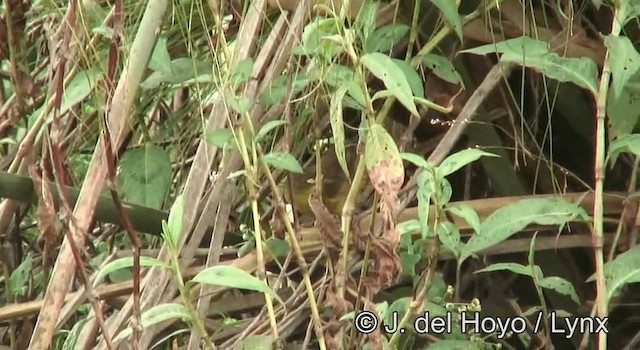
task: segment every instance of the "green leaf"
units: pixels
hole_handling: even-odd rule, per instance
[[[494,44],[490,44],[462,51],[467,53],[484,54],[495,52],[502,53],[500,60],[502,62],[511,62],[536,70],[550,78],[555,79],[561,82],[571,82],[590,91],[594,94],[597,92],[598,74],[598,69],[596,64],[592,60],[585,57],[577,58],[570,58],[562,57],[548,50],[548,43],[536,40],[523,36]]]
[[[289,77],[286,75],[280,76],[274,79],[264,91],[259,96],[260,103],[266,107],[271,107],[281,101],[291,93],[295,95],[300,92],[309,84],[311,80],[301,73],[291,78],[291,91],[289,91]]]
[[[405,221],[397,225],[396,227],[398,230],[401,237],[405,235],[407,235],[411,234],[415,232],[420,232],[420,222],[417,220],[413,219],[411,220]]]
[[[272,254],[276,257],[285,257],[290,251],[290,247],[288,241],[280,239],[274,237],[270,237],[266,242],[266,244]]]
[[[614,160],[616,159],[619,154],[624,152],[631,153],[635,155],[640,155],[640,134],[631,134],[629,135],[624,135],[615,140],[609,145],[608,156]]]
[[[516,263],[496,263],[491,265],[477,271],[474,273],[479,273],[501,271],[509,271],[513,272],[517,274],[526,276],[533,277],[532,269],[528,266]]]
[[[303,170],[298,162],[295,157],[288,153],[276,152],[272,152],[265,155],[264,160],[265,163],[279,169],[285,170],[296,173],[302,174]]]
[[[412,163],[417,166],[423,168],[427,168],[429,167],[429,163],[421,156],[416,154],[410,153],[401,153],[400,155],[402,159],[411,163]]]
[[[251,107],[251,103],[250,99],[246,96],[241,96],[243,95],[238,96],[234,95],[227,91],[225,94],[226,98],[226,101],[232,110],[241,115],[243,115],[249,111]]]
[[[166,75],[172,75],[171,59],[167,47],[167,37],[160,37],[157,41],[153,52],[148,65],[148,68],[162,73]]]
[[[549,53],[548,55],[529,57],[523,62],[521,58],[505,55],[501,56],[501,61],[522,64],[526,67],[533,69],[550,78],[563,82],[570,82],[575,84],[596,94],[598,89],[598,67],[594,61],[586,57],[574,58],[568,58],[562,57],[554,53]]]
[[[417,108],[413,100],[412,91],[406,77],[401,68],[398,67],[392,59],[385,55],[380,53],[370,53],[363,56],[361,59],[362,64],[375,76],[379,79],[383,81],[386,87],[398,100],[406,108],[415,116],[418,117],[419,115]]]
[[[198,273],[189,283],[191,284],[196,283],[207,284],[232,288],[255,291],[268,294],[281,303],[284,303],[277,294],[264,282],[254,276],[239,268],[232,265],[219,265],[207,268]]]
[[[608,127],[608,134],[610,142],[624,135],[630,134],[634,129],[638,121],[640,114],[640,75],[635,75],[623,88],[619,96],[616,97],[613,89],[609,89],[607,99],[607,115],[609,124]]]
[[[398,23],[383,26],[375,30],[371,36],[366,40],[365,47],[365,51],[368,53],[377,53],[388,52],[401,40],[408,34],[410,27],[404,24]]]
[[[448,207],[447,210],[453,214],[464,219],[474,230],[476,233],[480,232],[481,223],[479,218],[475,210],[466,204],[462,203],[454,206]]]
[[[183,57],[171,61],[171,72],[155,71],[143,82],[139,85],[144,89],[156,89],[162,84],[180,85],[195,79],[201,81],[211,81],[214,72],[211,64],[187,57]]]
[[[495,43],[480,46],[460,51],[462,53],[469,53],[481,55],[485,55],[491,53],[501,53],[503,54],[508,53],[514,56],[520,57],[522,59],[535,56],[544,55],[550,52],[548,43],[530,38],[526,36],[519,37]]]
[[[460,260],[461,262],[473,254],[490,247],[507,239],[514,234],[520,231],[530,224],[553,225],[563,225],[577,218],[585,220],[589,217],[584,209],[577,205],[558,198],[533,198],[519,201],[508,206],[500,208],[491,214],[481,225],[479,233],[471,237],[463,247]]]
[[[640,247],[637,246],[615,257],[612,261],[608,262],[604,265],[604,273],[607,285],[607,293],[609,298],[613,297],[619,294],[621,288],[628,284],[640,282]],[[586,281],[590,282],[595,280],[595,274]]]
[[[142,147],[127,151],[119,162],[119,167],[118,178],[123,199],[132,203],[156,209],[161,209],[171,184],[172,173],[171,162],[168,152],[162,148],[149,143]]]
[[[59,114],[62,115],[69,111],[69,109],[87,98],[91,93],[94,85],[101,76],[101,72],[96,68],[79,72],[64,90],[64,91]]]
[[[432,54],[428,54],[422,57],[422,62],[425,67],[429,69],[438,77],[450,83],[454,84],[463,85],[462,78],[453,65],[450,59],[446,57],[440,55]]]
[[[538,282],[540,287],[548,289],[553,290],[561,294],[568,296],[579,305],[582,305],[578,296],[572,284],[568,281],[560,277],[554,276],[546,277]]]
[[[334,147],[338,162],[347,178],[351,178],[350,177],[345,151],[345,138],[342,101],[348,89],[344,87],[339,87],[331,99],[330,108],[330,121],[334,142]]]
[[[248,57],[236,63],[233,68],[230,77],[230,81],[234,90],[241,84],[247,81],[251,77],[253,70],[254,63],[252,58]]]
[[[363,37],[363,42],[366,42],[367,40],[376,29],[376,22],[378,11],[379,4],[376,2],[365,2],[359,12],[354,23],[354,26],[359,34]]]
[[[287,124],[287,121],[283,120],[273,120],[264,124],[261,128],[256,135],[256,139],[257,141],[261,141],[270,132],[274,129],[275,129],[283,125]]]
[[[235,138],[233,133],[230,129],[224,128],[218,128],[220,129],[215,129],[206,133],[205,136],[205,140],[209,143],[219,148],[226,148],[228,149],[236,147],[236,143]]]
[[[406,61],[393,58],[392,60],[396,63],[397,66],[401,69],[409,84],[410,85],[413,96],[424,99],[424,87],[422,83],[422,79],[415,69]]]
[[[302,47],[297,51],[301,51],[302,54],[316,56],[325,60],[330,60],[342,51],[342,45],[337,44],[331,40],[327,40],[328,37],[339,35],[339,34],[336,18],[319,18],[308,24],[304,29],[302,36]]]
[[[72,350],[77,349],[76,344],[82,331],[84,326],[88,320],[86,319],[81,319],[75,323],[64,342],[62,346],[61,350]]]
[[[460,254],[460,233],[457,227],[450,222],[442,222],[437,227],[436,231],[441,242],[443,246],[449,250],[457,258]]]
[[[180,319],[184,321],[190,321],[190,314],[187,308],[181,304],[173,303],[165,304],[157,305],[142,313],[141,318],[141,324],[142,328],[147,328],[165,321],[176,319]],[[125,329],[116,336],[113,343],[117,343],[129,337],[133,331],[130,327]]]
[[[175,200],[173,204],[169,213],[168,221],[166,227],[169,232],[165,232],[165,236],[170,239],[173,247],[177,247],[177,244],[182,234],[183,224],[184,200],[182,193]]]
[[[403,272],[407,275],[412,277],[416,275],[415,268],[416,264],[421,260],[421,254],[402,252],[400,255],[400,261]]]
[[[106,276],[118,270],[129,268],[133,267],[134,264],[133,257],[123,257],[110,262],[102,267],[97,273],[93,281],[93,287],[97,286],[102,280]],[[158,259],[146,256],[140,256],[140,267],[151,267],[155,266],[162,267],[168,267],[164,262]]]
[[[13,294],[18,296],[22,296],[26,293],[27,289],[26,287],[29,280],[30,275],[33,270],[33,257],[31,253],[28,253],[21,263],[11,272],[10,277],[10,282],[11,290]]]
[[[378,124],[373,124],[368,132],[365,150],[365,165],[372,183],[378,193],[385,194],[399,191],[404,181],[404,169],[398,148],[392,136],[387,132],[385,128]]]
[[[445,177],[453,173],[466,165],[471,163],[477,160],[483,156],[494,157],[498,157],[498,155],[486,152],[476,149],[466,149],[459,152],[453,154],[447,157],[437,168],[438,174],[443,177]]]
[[[458,36],[461,42],[463,40],[462,25],[462,21],[459,13],[457,8],[456,1],[446,0],[430,0],[442,13],[445,19],[448,23],[454,30]]]
[[[636,50],[632,42],[625,36],[616,36],[608,35],[604,41],[609,51],[608,60],[609,65],[613,79],[612,87],[616,98],[620,97],[624,86],[626,85],[629,80],[640,68],[640,55]]]
[[[431,199],[435,192],[435,181],[430,171],[424,171],[418,175],[417,181],[418,189],[417,193],[418,207],[418,217],[420,225],[420,229],[422,238],[428,237],[430,232],[428,225],[429,220]]]
[[[276,341],[272,336],[258,335],[253,335],[245,338],[241,341],[235,349],[242,350],[273,350]]]
[[[628,21],[640,16],[640,3],[636,0],[619,0],[619,3],[615,6],[620,8],[618,12],[619,17],[617,20],[621,22],[621,27],[623,27]]]
[[[365,96],[361,86],[356,79],[355,71],[349,67],[348,67],[337,64],[332,64],[327,70],[327,71],[323,78],[324,82],[336,89],[345,86],[347,87],[348,95],[350,97],[357,103],[357,107],[353,105],[354,109],[360,108],[363,109],[366,104]]]

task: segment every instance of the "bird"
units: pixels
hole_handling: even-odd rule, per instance
[[[344,172],[340,165],[334,149],[330,148],[323,152],[321,157],[322,179],[322,201],[330,213],[337,216],[341,215],[342,209],[351,185],[351,181]],[[312,218],[314,214],[309,204],[309,198],[315,190],[316,186],[315,182],[316,176],[316,162],[314,161],[304,169],[302,174],[291,174],[294,196],[293,204],[299,215],[306,218]],[[356,146],[349,146],[345,149],[347,165],[351,176],[355,170],[356,152]]]

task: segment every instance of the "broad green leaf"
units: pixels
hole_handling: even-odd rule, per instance
[[[443,222],[438,225],[437,229],[437,233],[441,243],[446,248],[457,258],[460,254],[460,233],[457,227],[450,222]]]
[[[435,182],[430,171],[424,171],[418,175],[417,181],[418,189],[417,193],[418,207],[418,218],[420,225],[420,229],[422,238],[430,237],[430,231],[428,226],[430,211],[431,198],[435,191]]]
[[[363,42],[366,42],[368,38],[372,35],[376,28],[376,22],[378,11],[379,4],[376,2],[365,2],[362,7],[358,14],[354,23],[354,26],[359,34],[363,37]]]
[[[597,93],[598,87],[598,68],[594,61],[586,57],[572,58],[561,57],[555,53],[551,53],[544,55],[528,57],[523,61],[521,57],[505,54],[501,57],[501,61],[506,62],[513,62],[538,71],[542,74],[550,78],[563,82],[570,82],[588,90],[593,93]]]
[[[184,202],[184,198],[181,193],[175,200],[170,210],[168,220],[166,226],[168,232],[165,232],[165,236],[167,236],[171,239],[171,243],[174,243],[173,247],[177,247],[177,244],[182,234],[183,224]]]
[[[614,140],[624,135],[630,134],[634,129],[638,121],[640,114],[640,80],[637,74],[623,87],[620,95],[616,97],[613,89],[609,89],[607,99],[608,135],[610,141]]]
[[[463,41],[462,25],[462,21],[456,5],[457,3],[456,1],[446,0],[431,0],[432,3],[442,12],[443,16],[448,23],[454,30],[458,36],[461,41]]]
[[[407,275],[412,277],[416,275],[415,267],[417,263],[421,260],[421,255],[416,253],[400,252],[400,262],[403,272]]]
[[[359,83],[357,82],[354,70],[352,68],[337,64],[331,64],[323,78],[325,82],[336,89],[341,87],[346,86],[348,90],[348,94],[357,104],[359,108],[364,108],[366,102],[364,93]]]
[[[230,81],[234,90],[241,84],[245,82],[250,78],[253,71],[253,67],[254,63],[252,58],[248,57],[236,63],[233,68],[230,77]]]
[[[289,77],[285,75],[275,78],[263,92],[259,96],[260,103],[266,107],[270,107],[283,100],[290,94],[296,94],[303,90],[311,81],[304,74],[299,74],[291,78],[291,85],[289,82]],[[291,89],[289,92],[289,85]]]
[[[246,96],[241,95],[237,96],[230,93],[226,93],[226,102],[228,103],[232,110],[241,115],[243,115],[249,111],[251,107],[251,103],[250,99]]]
[[[460,51],[462,53],[471,53],[481,55],[485,55],[491,53],[501,53],[503,54],[508,53],[513,56],[517,56],[522,59],[540,55],[544,55],[550,52],[548,43],[530,38],[526,36],[519,37],[495,43],[480,46]]]
[[[512,55],[506,53],[501,57],[501,61],[506,62],[513,62],[535,70],[548,77],[563,82],[570,82],[590,91],[595,94],[598,89],[598,67],[594,61],[586,57],[572,58],[561,57],[555,53],[551,53],[544,55],[528,57],[523,61],[521,57]]]
[[[62,346],[61,350],[73,350],[77,349],[76,344],[85,324],[89,321],[85,318],[80,320],[75,323],[64,342]]]
[[[101,75],[101,72],[96,68],[94,68],[79,72],[71,81],[64,91],[59,114],[62,115],[69,111],[69,109],[82,101],[90,95],[94,86]]]
[[[375,76],[384,82],[386,87],[398,100],[401,104],[415,116],[418,117],[419,115],[418,111],[413,99],[411,87],[408,82],[403,72],[390,57],[380,53],[370,53],[363,56],[361,59],[362,64]]]
[[[466,204],[462,203],[454,206],[448,207],[447,210],[453,214],[464,219],[474,230],[476,233],[480,232],[481,223],[479,218],[475,210]]]
[[[264,160],[265,163],[279,169],[301,174],[303,173],[303,169],[298,162],[295,157],[288,153],[276,152],[272,152],[265,155]]]
[[[153,52],[148,65],[148,68],[162,73],[168,76],[172,74],[171,59],[167,47],[167,37],[160,37],[157,41]]]
[[[411,302],[411,298],[407,297],[404,297],[397,299],[389,306],[387,310],[387,314],[384,316],[385,320],[385,324],[392,325],[394,313],[396,313],[399,320],[403,317],[407,310],[410,306]]]
[[[318,19],[310,23],[304,28],[302,36],[302,46],[295,52],[320,57],[326,60],[330,60],[342,51],[342,45],[337,44],[331,40],[326,39],[331,36],[339,35],[336,18],[318,18]]]
[[[139,85],[144,89],[153,89],[157,88],[162,84],[180,85],[195,79],[211,80],[213,73],[212,64],[186,57],[182,57],[171,61],[171,72],[155,71],[143,82]]]
[[[235,349],[248,350],[271,350],[275,348],[275,340],[272,336],[258,335],[252,335],[243,339],[238,345]]]
[[[620,7],[618,12],[619,16],[619,20],[622,28],[629,21],[639,16],[640,16],[640,3],[636,0],[618,0],[617,7]]]
[[[281,303],[284,303],[277,294],[264,282],[254,276],[239,268],[232,265],[219,265],[207,268],[198,273],[189,283],[191,284],[196,283],[206,284],[253,291],[260,292],[268,294]]]
[[[538,282],[539,286],[543,288],[553,290],[561,294],[568,296],[579,305],[582,305],[578,296],[573,286],[570,282],[563,278],[555,276],[546,277]]]
[[[521,264],[515,263],[496,263],[491,265],[477,271],[474,273],[479,273],[501,271],[509,271],[513,272],[517,274],[526,276],[533,277],[533,273],[530,267]]]
[[[33,257],[31,253],[28,253],[21,263],[11,272],[10,277],[10,282],[11,286],[12,294],[19,296],[23,296],[27,291],[27,284],[32,271],[33,271]]]
[[[454,84],[463,85],[462,78],[453,65],[450,59],[440,55],[432,54],[428,54],[422,57],[422,62],[425,67],[429,69],[438,77],[450,83]]]
[[[132,203],[156,209],[161,209],[171,184],[172,171],[170,158],[168,152],[162,148],[149,143],[142,147],[127,151],[119,162],[118,178],[124,199]]]
[[[270,237],[266,242],[266,244],[272,254],[276,257],[284,257],[290,252],[290,248],[289,244],[287,240],[279,239],[275,237]]]
[[[615,160],[619,154],[624,152],[631,153],[635,155],[640,155],[640,134],[631,134],[629,135],[624,135],[615,140],[609,145],[608,156],[613,160]]]
[[[167,304],[163,304],[157,305],[142,313],[141,318],[141,325],[143,329],[170,320],[179,319],[185,321],[190,321],[190,314],[187,308],[181,304],[173,303],[169,303]],[[115,344],[129,337],[133,330],[129,327],[118,334],[114,340]]]
[[[404,181],[404,169],[398,148],[392,136],[387,132],[385,128],[378,124],[373,124],[368,132],[365,150],[365,164],[373,186],[383,197],[388,194],[393,193],[397,194],[401,187]]]
[[[410,29],[410,27],[404,24],[398,23],[386,25],[375,30],[371,36],[367,40],[365,46],[365,51],[368,53],[377,53],[388,52],[406,36]]]
[[[523,36],[494,44],[490,44],[462,51],[467,53],[484,54],[495,52],[503,54],[499,61],[504,62],[512,62],[538,71],[542,74],[562,82],[571,82],[594,93],[597,93],[598,71],[597,65],[590,59],[584,57],[578,58],[570,58],[562,57],[548,50],[548,43]]]
[[[413,96],[424,99],[425,95],[424,92],[424,87],[422,83],[422,79],[415,69],[407,62],[403,60],[396,59],[392,59],[396,64],[403,72],[411,88]]]
[[[640,68],[640,55],[636,50],[632,42],[625,36],[616,36],[608,35],[604,41],[609,51],[608,60],[609,65],[613,79],[612,87],[616,98],[619,98],[622,93],[623,88],[629,80]]]
[[[604,265],[604,273],[607,285],[607,293],[609,298],[613,297],[618,295],[622,287],[628,284],[640,282],[640,247],[637,246],[615,257],[612,261],[608,262]],[[586,282],[590,282],[595,280],[595,276],[591,276]]]
[[[420,232],[420,222],[417,220],[413,219],[401,223],[396,226],[397,230],[398,230],[401,237],[405,235],[409,235],[415,232]]]
[[[330,106],[330,121],[334,142],[334,148],[337,158],[339,164],[347,178],[350,178],[348,166],[346,158],[345,147],[345,137],[343,115],[343,108],[342,101],[347,91],[347,88],[343,86],[338,88],[336,92],[332,96]]]
[[[446,158],[437,168],[438,174],[443,177],[445,177],[453,173],[463,167],[477,160],[483,156],[494,157],[498,157],[497,155],[476,149],[466,149],[459,152],[453,154]]]
[[[577,205],[558,198],[533,198],[519,201],[510,205],[501,208],[492,213],[481,225],[479,233],[471,237],[463,247],[460,260],[461,262],[473,254],[490,247],[507,239],[514,234],[520,231],[530,224],[553,225],[564,225],[577,218],[585,220],[589,217],[584,209]]]
[[[206,133],[205,136],[205,140],[209,143],[219,148],[236,148],[236,143],[235,138],[233,133],[230,129],[224,128],[218,128],[220,129],[215,129]]]
[[[404,153],[404,152],[400,154],[400,155],[402,159],[412,163],[417,166],[423,168],[428,168],[429,166],[428,162],[421,156],[416,154],[410,153]]]
[[[133,267],[134,264],[133,257],[123,257],[110,262],[102,267],[97,273],[93,281],[93,287],[97,286],[102,280],[106,276],[118,270]],[[158,259],[146,256],[140,256],[140,267],[151,267],[155,266],[162,267],[167,267],[167,265],[162,261]]]
[[[260,141],[266,137],[272,130],[277,128],[288,123],[284,120],[273,120],[264,124],[260,129],[256,135],[256,141]]]

